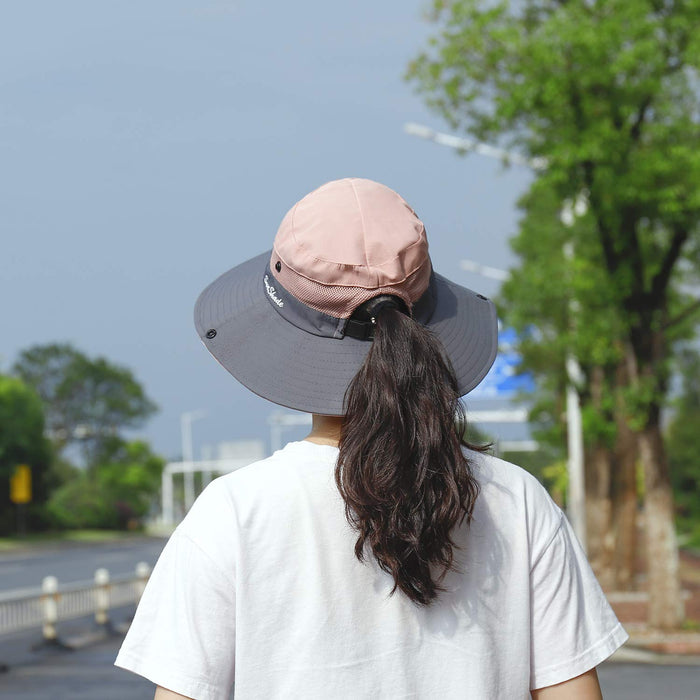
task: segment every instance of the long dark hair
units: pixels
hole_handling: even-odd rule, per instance
[[[471,447],[462,436],[466,425],[456,377],[438,339],[426,328],[394,306],[382,306],[375,314],[374,341],[365,362],[349,386],[345,398],[346,411],[339,443],[340,452],[335,474],[336,484],[344,501],[347,520],[358,533],[354,553],[360,561],[364,561],[366,544],[383,570],[392,575],[394,582],[392,594],[398,589],[416,603],[428,606],[443,589],[441,584],[446,574],[455,567],[453,529],[465,521],[470,522],[479,487],[461,447]]]

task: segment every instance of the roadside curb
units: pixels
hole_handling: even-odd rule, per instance
[[[619,649],[608,659],[608,663],[624,663],[647,664],[669,666],[700,666],[700,655],[690,654],[684,654],[662,653],[657,651],[653,651],[641,646],[629,642]]]
[[[68,648],[76,651],[86,647],[100,642],[113,637],[124,637],[130,626],[130,621],[116,623],[111,623],[75,634],[65,639],[65,643]]]

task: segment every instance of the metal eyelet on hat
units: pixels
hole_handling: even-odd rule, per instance
[[[208,339],[212,339],[217,336],[217,332],[215,329],[211,329],[206,332],[206,338]]]
[[[277,272],[280,272],[281,270],[281,262],[279,261],[277,261],[275,265],[275,268]]]

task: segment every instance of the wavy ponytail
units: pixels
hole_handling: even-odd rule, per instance
[[[358,533],[354,553],[360,561],[364,561],[366,544],[370,548],[380,567],[394,578],[393,594],[397,588],[418,604],[428,606],[444,588],[440,585],[446,574],[455,567],[452,529],[466,521],[470,523],[479,488],[461,446],[473,447],[464,442],[462,432],[466,424],[453,368],[443,354],[441,344],[430,331],[394,307],[384,306],[377,311],[373,345],[363,365],[349,386],[346,395],[346,412],[339,443],[340,452],[335,474],[336,484],[344,501],[347,520]]]

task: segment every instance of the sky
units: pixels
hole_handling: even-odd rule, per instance
[[[137,432],[170,460],[181,455],[180,415],[195,410],[206,413],[193,424],[194,453],[221,441],[269,439],[268,416],[278,408],[246,391],[207,354],[194,329],[191,312],[199,292],[221,273],[270,247],[285,212],[309,191],[330,180],[349,176],[375,179],[398,191],[425,221],[434,269],[458,283],[492,296],[498,283],[461,270],[459,261],[465,258],[503,269],[515,263],[507,242],[517,229],[516,201],[530,183],[530,172],[476,155],[460,156],[452,150],[404,133],[404,124],[415,121],[445,132],[450,130],[403,78],[410,59],[423,49],[433,28],[424,18],[427,2],[411,0],[357,0],[349,5],[317,0],[288,3],[216,0],[37,0],[0,5],[0,372],[8,372],[21,349],[40,343],[69,342],[84,352],[130,368],[161,411]],[[299,439],[304,428],[287,430],[284,439]]]

